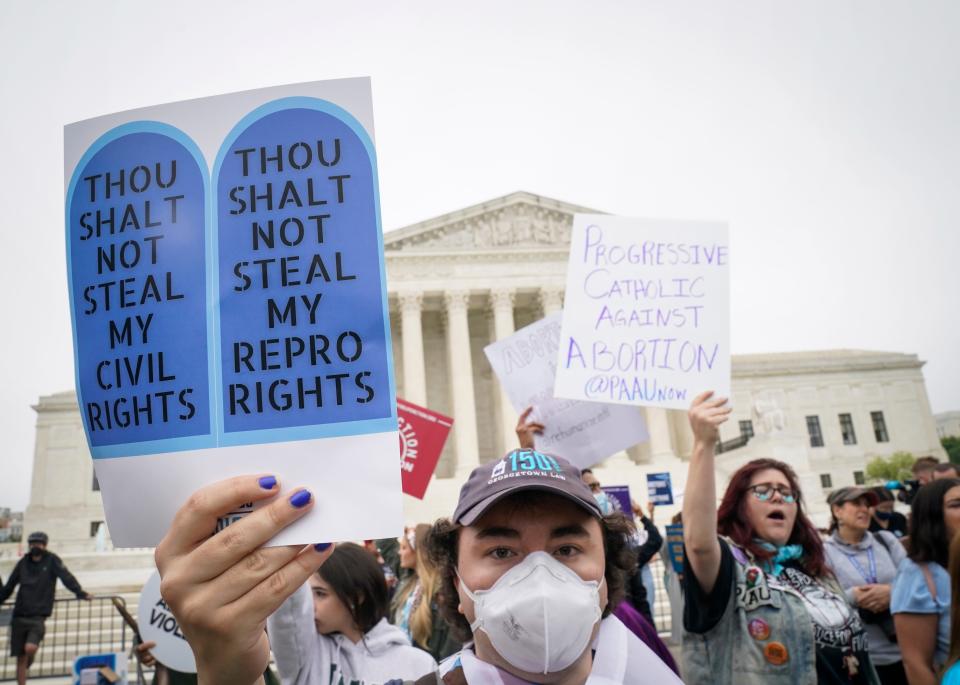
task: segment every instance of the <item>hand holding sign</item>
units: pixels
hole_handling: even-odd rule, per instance
[[[140,663],[149,668],[156,666],[156,659],[151,650],[156,647],[156,643],[152,641],[139,643],[135,648],[135,656]]]
[[[719,426],[727,420],[732,411],[732,407],[724,405],[728,402],[726,397],[713,398],[713,391],[707,391],[697,396],[688,410],[689,419],[696,443],[712,446],[719,440]]]
[[[331,545],[262,548],[265,543],[312,508],[313,500],[309,492],[302,489],[280,497],[211,537],[219,518],[236,508],[238,502],[260,502],[279,495],[279,485],[273,476],[242,476],[219,482],[197,491],[177,513],[169,531],[156,549],[155,557],[162,580],[162,595],[179,620],[183,633],[188,635],[196,658],[199,680],[207,685],[230,685],[255,682],[264,671],[269,660],[270,646],[264,629],[267,618],[322,565],[332,551]]]
[[[535,449],[535,435],[542,435],[545,429],[544,424],[529,419],[534,410],[533,405],[526,408],[520,416],[516,428],[516,432],[520,447],[524,449]]]

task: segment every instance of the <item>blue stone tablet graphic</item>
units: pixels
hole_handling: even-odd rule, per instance
[[[126,125],[103,136],[88,151],[76,169],[67,195],[67,248],[76,359],[78,398],[91,449],[97,458],[99,447],[211,435],[205,254],[206,172],[195,146],[174,128],[144,121]]]
[[[335,425],[393,416],[390,360],[383,303],[382,254],[375,160],[370,140],[350,115],[322,101],[303,99],[288,105],[263,108],[247,117],[227,139],[216,164],[216,237],[218,254],[221,409],[225,437],[247,431],[304,428],[303,438],[332,433]],[[287,430],[283,439],[295,439],[298,433]]]

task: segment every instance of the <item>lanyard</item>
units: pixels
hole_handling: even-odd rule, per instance
[[[878,583],[876,560],[872,546],[866,549],[869,563],[869,576],[857,560],[855,554],[852,555],[844,552],[850,562],[869,585]]]

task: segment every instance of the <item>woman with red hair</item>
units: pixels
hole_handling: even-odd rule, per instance
[[[748,462],[733,474],[717,510],[716,503],[714,448],[719,438],[719,427],[731,414],[726,398],[716,398],[711,391],[696,397],[688,413],[695,439],[682,506],[685,544],[683,672],[687,683],[706,683],[723,685],[773,683],[811,685],[877,685],[879,681],[870,660],[863,626],[826,564],[823,545],[817,532],[804,513],[798,478],[790,465],[767,458]]]

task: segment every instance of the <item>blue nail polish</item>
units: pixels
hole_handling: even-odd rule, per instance
[[[261,488],[265,490],[272,490],[276,486],[277,482],[276,478],[273,476],[264,476],[259,479],[258,482]]]
[[[314,545],[316,551],[319,552],[323,552],[327,550],[331,545],[331,543],[318,543]]]
[[[296,508],[301,508],[307,505],[311,500],[311,494],[308,490],[302,489],[290,497],[290,504]]]

